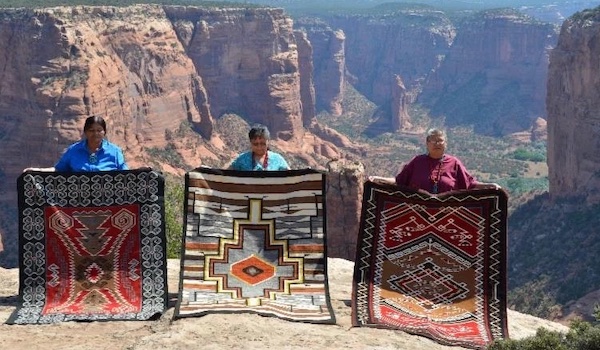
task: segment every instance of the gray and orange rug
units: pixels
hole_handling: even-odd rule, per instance
[[[74,320],[96,321],[109,320],[145,320],[164,312],[167,306],[166,245],[164,215],[164,180],[161,174],[150,170],[130,170],[95,173],[53,173],[31,172],[22,174],[17,181],[19,200],[19,283],[19,304],[6,323],[13,324],[40,324]]]
[[[302,170],[263,172],[242,172],[199,168],[186,174],[185,229],[183,244],[179,295],[174,318],[200,316],[211,313],[233,313],[248,312],[295,321],[315,323],[335,323],[328,291],[326,248],[324,174],[311,170]]]
[[[449,192],[438,196],[366,182],[365,187],[353,286],[352,310],[354,326],[386,327],[426,336],[444,344],[475,348],[483,348],[494,340],[508,337],[506,310],[506,238],[507,196],[503,190],[480,190]]]

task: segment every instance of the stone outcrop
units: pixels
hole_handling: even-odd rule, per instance
[[[328,25],[318,19],[312,18],[299,18],[295,24],[304,32],[306,32],[313,48],[314,80],[314,87],[317,92],[316,97],[316,110],[324,110],[335,116],[339,116],[343,113],[342,102],[344,94],[343,92],[345,83],[345,33],[341,30],[334,30]]]
[[[600,11],[596,9],[582,12],[568,19],[562,26],[557,46],[551,53],[548,77],[547,109],[548,113],[548,147],[547,156],[548,160],[550,193],[554,196],[584,195],[596,202],[600,202],[600,138],[600,100],[598,96],[598,86],[600,86],[600,35]]]
[[[392,98],[391,107],[392,111],[391,116],[392,120],[391,121],[393,131],[400,131],[410,129],[411,126],[410,117],[408,113],[408,98],[404,84],[400,76],[395,75],[396,84],[392,85],[392,90],[391,94]]]
[[[300,76],[300,93],[302,105],[302,123],[305,128],[316,121],[315,116],[315,88],[313,82],[314,73],[313,56],[313,50],[312,45],[304,31],[294,31],[295,39],[297,44]]]
[[[541,141],[546,143],[548,135],[547,130],[547,122],[544,118],[539,117],[537,118],[536,118],[531,129],[531,142],[535,142]]]
[[[326,205],[327,215],[327,242],[328,256],[342,258],[353,261],[355,259],[357,239],[359,230],[364,182],[366,181],[365,174],[365,170],[362,164],[358,162],[340,161],[333,161],[328,164],[328,168],[326,189],[327,201]]]

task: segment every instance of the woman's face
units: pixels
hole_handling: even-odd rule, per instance
[[[262,156],[267,152],[268,142],[264,137],[257,137],[251,140],[250,141],[251,145],[251,149],[252,151],[255,155]]]
[[[446,147],[446,141],[444,137],[440,136],[432,135],[427,141],[427,149],[430,156],[431,157],[436,159],[440,158],[444,155]]]
[[[89,129],[84,130],[85,135],[88,141],[88,143],[95,145],[99,145],[102,141],[105,135],[105,131],[101,125],[97,123],[93,123],[87,128]]]

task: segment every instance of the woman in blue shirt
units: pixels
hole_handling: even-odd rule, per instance
[[[251,128],[249,132],[249,137],[251,150],[240,154],[231,164],[228,169],[246,171],[262,171],[267,170],[271,171],[284,170],[291,170],[285,159],[279,154],[268,149],[268,143],[270,136],[270,134],[266,126],[258,125]]]
[[[85,121],[83,130],[85,137],[81,140],[68,147],[54,167],[46,168],[27,168],[23,171],[50,171],[73,172],[87,172],[117,170],[127,170],[128,168],[125,162],[123,153],[121,148],[105,139],[106,131],[106,123],[102,117],[96,116],[90,116]]]

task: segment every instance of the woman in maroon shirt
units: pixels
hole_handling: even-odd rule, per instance
[[[402,171],[394,178],[386,178],[375,176],[368,177],[370,181],[386,183],[394,183],[401,186],[424,190],[434,194],[455,190],[479,188],[495,188],[499,190],[500,186],[494,183],[483,183],[476,181],[457,157],[451,155],[445,154],[446,146],[446,141],[445,134],[442,130],[436,129],[430,129],[427,133],[426,140],[427,154],[419,155],[415,157],[403,167]]]

